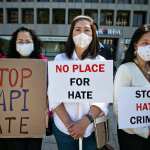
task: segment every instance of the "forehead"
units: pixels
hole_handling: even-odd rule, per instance
[[[142,41],[150,41],[150,32],[148,32],[144,34],[139,41],[139,42]]]
[[[91,26],[89,25],[91,25],[90,21],[86,20],[80,20],[76,22],[75,27],[75,28],[80,27],[81,28],[82,27],[87,28],[91,28]]]
[[[32,39],[30,33],[25,31],[22,31],[18,33],[17,38],[18,39]]]

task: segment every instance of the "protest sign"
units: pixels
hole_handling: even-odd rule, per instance
[[[112,102],[113,88],[113,65],[112,61],[106,61],[90,60],[86,60],[84,61],[49,61],[48,64],[48,78],[49,82],[48,91],[49,99],[52,101],[58,102],[59,103],[63,101],[64,102],[107,102]]]
[[[118,119],[119,127],[120,129],[125,128],[136,128],[141,127],[150,126],[150,87],[122,87],[120,90],[120,94],[118,98]]]
[[[42,137],[45,131],[45,120],[46,98],[46,94],[47,76],[46,71],[47,73],[46,63],[40,60],[22,59],[4,59],[0,61],[0,137],[4,138],[7,137],[16,138],[29,137],[33,137],[37,138]]]

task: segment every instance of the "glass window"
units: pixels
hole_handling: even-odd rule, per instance
[[[27,24],[33,24],[34,22],[34,10],[32,9],[22,9],[22,23]]]
[[[37,23],[40,24],[49,24],[49,9],[37,9]]]
[[[117,14],[116,25],[119,26],[129,26],[130,22],[130,12],[128,11],[118,11]]]
[[[7,23],[15,23],[13,24],[18,23],[18,9],[11,8],[13,9],[9,8],[7,10]]]
[[[77,15],[81,15],[81,9],[69,9],[68,12],[68,24],[72,24],[71,23],[74,17],[79,16]]]
[[[49,2],[49,0],[36,0],[39,2]]]
[[[44,49],[45,49],[47,53],[55,53],[53,52],[57,53],[65,51],[64,50],[64,46],[65,42],[57,42],[47,41],[42,42],[44,43]]]
[[[53,2],[65,2],[67,0],[53,0]]]
[[[3,22],[3,9],[0,9],[0,24],[4,23]]]
[[[113,25],[114,11],[110,10],[101,10],[100,17],[100,25],[104,25],[111,26]]]
[[[93,3],[94,2],[98,2],[100,0],[84,0],[85,2],[89,2]]]
[[[43,41],[44,49],[44,55],[48,57],[49,60],[53,60],[56,55],[57,54],[61,52],[64,52],[65,46],[65,42],[57,42],[47,41]]]
[[[135,11],[133,15],[133,26],[139,26],[146,23],[146,12],[140,12],[136,11],[138,12]]]
[[[5,0],[8,2],[18,2],[18,0]]]
[[[22,2],[33,2],[35,0],[22,0]]]
[[[86,9],[84,13],[86,14],[84,15],[90,16],[97,24],[98,22],[98,11],[96,10]]]
[[[131,3],[131,0],[118,0],[118,3],[129,4]]]
[[[68,2],[82,2],[82,0],[68,0]]]
[[[134,3],[137,4],[148,4],[148,0],[134,0]]]
[[[7,39],[4,38],[6,37],[2,38],[4,37],[0,37],[0,50],[4,52],[6,55],[7,53],[9,42],[9,40]]]
[[[102,3],[114,3],[116,1],[114,0],[101,0]]]
[[[53,9],[53,16],[52,23],[55,24],[65,24],[65,9]]]

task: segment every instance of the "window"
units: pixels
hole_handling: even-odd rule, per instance
[[[113,25],[114,11],[110,10],[101,10],[100,19],[100,25],[104,25],[111,26]]]
[[[65,2],[65,0],[53,0],[53,2]]]
[[[53,16],[52,23],[55,24],[65,24],[65,9],[53,9]]]
[[[37,9],[37,23],[40,24],[49,24],[49,9]]]
[[[134,3],[137,4],[148,4],[148,0],[134,0]]]
[[[32,9],[22,9],[22,23],[27,24],[33,24],[34,22],[34,10]]]
[[[18,0],[5,0],[8,2],[18,2]]]
[[[130,12],[128,11],[118,11],[117,14],[116,25],[119,26],[129,26],[130,22],[129,24],[130,16]]]
[[[59,42],[53,41],[55,42],[49,41],[45,41],[43,42],[44,44],[44,48],[46,49],[46,53],[56,53],[54,54],[64,51],[65,47],[64,49],[65,42]]]
[[[86,2],[95,3],[93,2],[98,2],[100,0],[83,0]]]
[[[36,0],[39,2],[49,2],[49,0]]]
[[[72,24],[71,23],[74,17],[79,16],[77,15],[81,15],[81,9],[69,9],[68,14],[68,24]]]
[[[3,9],[0,9],[0,24],[4,23],[3,22]]]
[[[82,0],[68,0],[68,2],[82,2]]]
[[[8,8],[7,11],[7,23],[11,23],[14,24],[18,23],[18,9],[14,9]]]
[[[114,0],[101,0],[102,3],[114,3],[116,1]]]
[[[133,26],[139,26],[146,23],[146,12],[141,12],[135,11],[133,15]]]
[[[35,0],[22,0],[22,2],[33,2]]]
[[[84,13],[86,14],[84,15],[90,16],[97,24],[98,22],[98,11],[97,10],[93,10],[89,9],[91,10],[86,9]]]
[[[131,0],[118,0],[118,3],[129,4],[131,3]]]

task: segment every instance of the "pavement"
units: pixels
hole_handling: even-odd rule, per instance
[[[56,138],[52,135],[53,136],[44,136],[43,139],[42,146],[42,150],[58,150],[57,145],[55,139]]]

